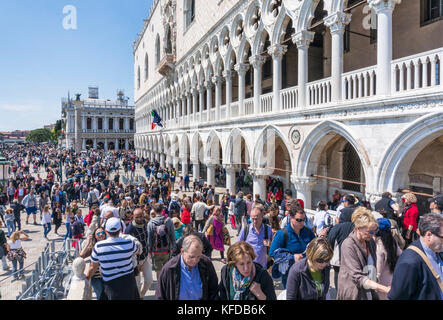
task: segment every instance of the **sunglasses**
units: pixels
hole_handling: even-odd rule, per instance
[[[319,259],[315,260],[315,262],[321,264],[325,263],[329,263],[331,261],[329,260],[328,260]]]
[[[296,220],[295,218],[296,222],[305,222],[305,219],[300,219],[296,218]]]
[[[100,236],[105,235],[105,232],[100,232],[95,234],[97,235],[95,236]]]

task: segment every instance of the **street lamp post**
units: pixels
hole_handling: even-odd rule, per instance
[[[9,177],[9,168],[10,162],[4,157],[3,157],[0,152],[0,189],[3,193],[3,188],[5,188],[7,184]]]

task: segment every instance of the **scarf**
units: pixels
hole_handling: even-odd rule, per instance
[[[255,266],[254,263],[252,266],[252,270],[251,275],[247,277],[243,277],[236,267],[234,265],[232,272],[232,279],[233,289],[235,293],[234,300],[240,300],[240,298],[241,294],[245,292],[248,287],[252,284],[252,280],[254,279],[255,275]]]
[[[133,220],[132,223],[133,226],[137,228],[144,228],[145,226],[145,224],[141,223],[143,224],[137,224],[135,220]]]

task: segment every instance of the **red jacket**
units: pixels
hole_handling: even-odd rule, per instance
[[[283,200],[283,191],[280,189],[276,192],[275,197],[277,201]]]
[[[418,224],[417,222],[419,214],[418,209],[416,204],[415,203],[411,205],[411,206],[404,214],[403,225],[403,229],[408,229],[409,225],[412,225],[413,227],[412,231],[416,231]]]
[[[17,188],[14,194],[14,199],[18,199],[19,195],[19,189],[21,188]],[[26,188],[22,188],[24,189],[23,196],[24,198],[27,194],[27,190]]]
[[[188,209],[187,208],[183,208],[183,210],[181,214],[181,222],[184,224],[189,224],[191,219],[190,217],[190,213]]]
[[[84,221],[87,225],[89,227],[92,221],[93,214],[93,210],[90,210],[88,214],[85,218]]]

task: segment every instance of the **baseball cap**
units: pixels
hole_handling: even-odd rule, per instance
[[[429,199],[429,202],[435,202],[433,203],[437,204],[438,208],[443,208],[443,195],[439,195],[433,198]]]
[[[121,230],[121,220],[118,218],[112,217],[106,221],[106,226],[105,230],[109,232],[116,232]]]

